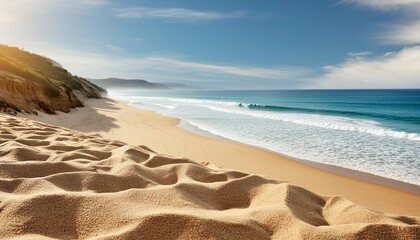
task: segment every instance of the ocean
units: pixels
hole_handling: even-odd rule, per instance
[[[110,90],[109,94],[111,98],[126,101],[137,107],[156,111],[164,115],[177,117],[201,131],[235,141],[264,148],[285,155],[304,160],[347,168],[409,183],[420,185],[420,90],[239,90],[233,91],[229,90],[194,90],[189,91],[167,90]]]

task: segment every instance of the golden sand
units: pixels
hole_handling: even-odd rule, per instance
[[[34,119],[55,125],[69,128],[79,131],[121,141],[135,146],[144,145],[159,153],[182,158],[184,157],[199,162],[205,162],[216,165],[225,169],[232,169],[254,174],[258,174],[279,180],[290,182],[322,195],[341,195],[356,203],[378,211],[397,214],[420,216],[420,186],[414,186],[418,193],[414,194],[381,184],[375,184],[362,180],[333,173],[307,165],[292,159],[257,148],[242,144],[197,135],[177,127],[178,119],[163,116],[154,112],[138,109],[119,102],[107,99],[89,100],[85,102],[86,107],[77,109],[68,114],[62,113],[55,115],[42,114],[41,116],[25,115]],[[351,176],[357,177],[358,172],[350,172]],[[385,179],[379,179],[386,183]]]
[[[322,196],[295,185],[257,175],[208,167],[191,160],[160,155],[146,147],[129,145],[119,141],[106,139],[22,118],[0,115],[0,237],[5,238],[17,237],[29,239],[50,238],[70,239],[79,238],[174,239],[323,239],[420,239],[420,218],[386,214],[370,210],[339,196]]]

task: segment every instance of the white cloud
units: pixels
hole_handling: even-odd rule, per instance
[[[148,65],[153,68],[158,67],[166,69],[172,69],[172,71],[180,71],[189,72],[193,71],[198,72],[212,74],[218,74],[223,75],[223,74],[236,76],[253,78],[262,79],[271,79],[275,80],[288,79],[294,78],[300,76],[307,71],[303,70],[305,69],[294,67],[282,67],[266,68],[247,66],[239,66],[217,65],[202,63],[181,60],[177,59],[161,57],[149,57],[141,59],[137,59],[133,60],[143,64]]]
[[[351,52],[347,53],[347,54],[349,58],[349,60],[359,61],[365,59],[365,57],[370,55],[373,53],[369,51],[364,51],[362,52]]]
[[[316,78],[308,79],[306,88],[316,88],[339,89],[348,88],[353,89],[376,88],[420,88],[420,46],[414,46],[405,48],[398,52],[394,53],[388,53],[378,58],[355,60],[352,58],[336,66],[329,66],[324,68],[325,72],[322,76]]]
[[[383,32],[378,34],[378,38],[384,43],[389,44],[400,44],[407,45],[416,44],[420,43],[420,0],[344,0],[343,3],[347,3],[356,4],[363,7],[367,7],[375,10],[384,11],[396,11],[400,13],[404,19],[403,23],[393,24],[388,24],[389,28]]]
[[[345,89],[346,88],[354,89],[385,88],[420,88],[420,46],[416,45],[420,42],[420,0],[343,0],[342,3],[349,3],[375,10],[382,11],[392,11],[400,14],[403,23],[395,24],[388,24],[388,28],[381,33],[377,34],[378,39],[383,43],[401,45],[412,45],[397,52],[388,52],[379,57],[370,57],[371,52],[353,52],[347,53],[348,57],[343,63],[333,66],[330,65],[323,68],[324,74],[318,77],[307,79],[307,84],[303,87],[308,88]]]
[[[394,10],[398,8],[415,7],[419,7],[420,5],[420,0],[344,0],[341,2],[348,3],[352,3],[380,10]]]
[[[134,7],[132,8],[115,9],[115,14],[117,17],[126,18],[140,19],[151,18],[160,18],[165,19],[169,21],[176,22],[198,22],[216,20],[234,18],[242,17],[246,13],[242,11],[237,11],[229,13],[218,12],[210,11],[198,11],[182,8],[152,8]]]
[[[351,57],[363,57],[369,55],[370,55],[373,53],[369,51],[364,51],[362,52],[349,52],[347,55]]]
[[[388,44],[415,44],[420,43],[420,18],[419,20],[413,21],[409,23],[392,25],[389,30],[383,33],[379,34],[378,38],[379,38],[384,42]]]
[[[259,85],[258,82],[262,81],[274,83],[280,83],[283,81],[294,81],[307,75],[310,71],[303,68],[287,66],[269,67],[261,67],[237,65],[223,65],[191,61],[176,57],[160,56],[129,57],[116,54],[108,55],[64,48],[50,44],[34,44],[22,42],[18,45],[30,51],[47,56],[61,64],[72,73],[81,76],[91,78],[122,77],[120,78],[141,78],[157,82],[178,82],[176,81],[199,82],[204,83],[208,86],[215,86],[220,85],[220,82],[235,82],[240,83],[237,87],[246,88],[250,82]]]

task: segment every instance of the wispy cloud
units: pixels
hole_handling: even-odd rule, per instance
[[[231,64],[224,65],[186,60],[182,58],[171,56],[155,56],[129,57],[119,54],[112,54],[108,55],[104,54],[64,48],[55,45],[35,44],[27,44],[21,43],[20,45],[31,51],[44,55],[60,63],[71,72],[80,76],[95,78],[117,77],[126,78],[141,78],[157,82],[195,82],[200,85],[217,87],[224,83],[236,83],[236,88],[246,88],[254,85],[262,87],[261,82],[269,83],[273,86],[278,86],[287,81],[297,82],[297,80],[307,76],[310,72],[308,69],[291,66],[261,67],[246,65],[235,65]]]
[[[407,7],[411,8],[415,8],[420,7],[420,1],[418,0],[343,0],[340,2],[345,3],[350,3],[372,8],[380,10],[395,10],[399,8],[407,8]]]
[[[347,55],[351,57],[362,57],[367,56],[372,54],[372,52],[368,51],[364,51],[362,52],[349,52]]]
[[[376,10],[383,11],[391,11],[400,13],[403,18],[402,23],[396,23],[388,24],[388,29],[378,34],[377,33],[377,38],[384,43],[389,44],[404,44],[402,45],[411,44],[416,44],[420,43],[420,0],[343,0],[342,3],[347,3],[354,4]]]
[[[391,44],[408,44],[408,45],[420,43],[420,12],[419,14],[419,19],[417,20],[412,20],[411,22],[403,24],[394,24],[386,31],[382,33],[378,34],[378,38],[382,40],[384,43]]]
[[[374,53],[370,52],[371,51],[364,51],[362,52],[351,52],[347,53],[347,55],[349,58],[349,60],[359,61],[364,59],[368,56]]]
[[[368,59],[362,59],[356,60],[352,57],[348,59],[343,63],[336,66],[326,66],[324,69],[326,73],[316,78],[307,79],[308,83],[305,88],[318,88],[337,89],[350,88],[354,89],[373,88],[420,88],[420,46],[413,46],[405,48],[398,52],[394,53],[387,53],[380,57]]]
[[[243,16],[247,13],[243,11],[237,11],[228,13],[211,11],[198,11],[189,9],[181,8],[154,8],[135,7],[131,8],[123,8],[115,10],[115,16],[123,18],[139,19],[154,18],[159,18],[164,19],[168,21],[175,22],[200,22],[225,19],[238,18]]]
[[[244,77],[260,79],[269,79],[278,80],[295,78],[301,75],[307,71],[302,68],[284,66],[280,67],[266,68],[247,66],[240,66],[218,65],[203,63],[187,61],[177,59],[162,57],[148,57],[141,59],[136,59],[133,61],[137,61],[140,63],[148,65],[153,68],[160,67],[166,69],[171,69],[174,71],[195,72],[202,73],[224,75],[222,74]]]

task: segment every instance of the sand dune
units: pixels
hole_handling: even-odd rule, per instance
[[[187,239],[339,239],[420,239],[420,218],[386,214],[369,210],[339,196],[320,196],[305,189],[291,184],[235,171],[227,171],[188,160],[159,155],[146,147],[137,147],[113,140],[109,140],[38,122],[4,115],[0,115],[0,237],[5,238],[19,237],[29,239],[42,238],[76,238]]]

